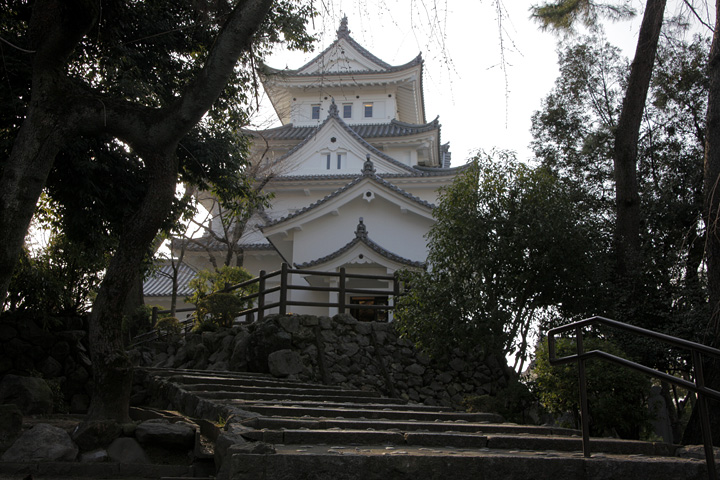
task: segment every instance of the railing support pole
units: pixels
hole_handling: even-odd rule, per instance
[[[579,358],[577,363],[578,369],[578,375],[580,394],[581,422],[583,454],[585,458],[591,457],[589,434],[589,416],[588,409],[587,386],[585,367],[585,359]],[[581,357],[584,353],[582,331],[582,327],[576,327],[577,354]]]
[[[280,286],[280,296],[279,315],[286,315],[287,302],[288,266],[286,263],[282,263],[281,267]]]
[[[257,319],[259,322],[264,316],[265,295],[266,279],[266,270],[261,270],[259,274],[258,306]]]
[[[344,314],[346,307],[345,295],[346,285],[346,271],[344,267],[340,267],[340,274],[338,298],[339,305],[338,310],[340,314]]]
[[[717,477],[710,423],[707,400],[700,390],[705,388],[704,374],[701,355],[697,350],[693,350],[692,354],[698,392],[696,393],[697,403],[706,460],[708,475],[708,479],[715,480],[719,477]]]

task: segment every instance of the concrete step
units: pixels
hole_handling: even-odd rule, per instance
[[[262,429],[244,434],[247,439],[275,444],[348,445],[386,445],[428,447],[442,447],[480,449],[487,448],[499,450],[520,450],[582,452],[582,438],[562,436],[498,434],[486,435],[479,433],[399,431],[367,429],[363,430],[344,429],[312,430],[308,429],[296,430],[287,429],[281,430]],[[592,444],[593,451],[606,453],[628,455],[669,456],[674,455],[674,448],[669,444],[611,439],[593,439]]]
[[[315,430],[336,428],[345,429],[365,430],[367,429],[408,431],[451,432],[468,433],[495,434],[502,433],[520,435],[547,435],[578,436],[582,433],[578,430],[546,426],[523,425],[508,423],[479,423],[463,421],[453,421],[447,422],[393,421],[358,419],[325,419],[304,417],[300,418],[290,417],[260,417],[242,422],[244,424],[259,429],[311,429]]]
[[[302,478],[345,480],[447,480],[534,480],[545,479],[560,480],[663,479],[684,480],[707,480],[706,468],[703,461],[663,457],[635,456],[620,456],[600,453],[584,459],[581,453],[525,450],[508,451],[489,448],[477,449],[433,447],[372,445],[354,446],[343,445],[319,446],[276,445],[276,453],[267,455],[233,454],[231,468],[234,480],[288,480]],[[311,472],[310,476],[298,476],[302,472]]]
[[[396,410],[440,413],[444,412],[451,413],[455,411],[447,407],[431,406],[397,401],[393,399],[379,398],[370,403],[355,403],[349,399],[342,398],[337,401],[319,400],[317,399],[300,401],[279,399],[250,401],[248,400],[236,400],[230,404],[241,406],[249,405],[283,407],[312,408],[325,410],[332,408],[347,410]],[[293,416],[297,411],[293,411]]]
[[[371,397],[328,394],[323,395],[313,394],[306,395],[303,390],[290,390],[286,393],[282,393],[264,392],[260,393],[236,391],[237,392],[215,391],[194,391],[201,398],[224,400],[265,401],[271,401],[271,400],[288,402],[321,401],[351,404],[355,405],[359,408],[363,408],[362,404],[378,404],[386,406],[397,406],[406,404],[405,400],[382,398],[371,396]]]
[[[386,408],[369,408],[359,409],[354,406],[343,408],[266,405],[260,405],[247,403],[242,406],[243,409],[267,416],[293,416],[300,417],[304,416],[332,418],[361,418],[395,420],[440,421],[447,421],[464,420],[470,422],[502,422],[502,417],[496,414],[480,413],[445,412],[429,411],[417,409],[412,405],[404,405],[396,409]]]
[[[331,395],[337,397],[344,396],[351,397],[382,398],[380,394],[376,392],[352,390],[347,390],[316,388],[316,386],[301,387],[291,386],[279,386],[275,385],[271,386],[258,385],[218,383],[191,383],[184,384],[184,388],[189,391],[226,392],[261,393],[282,395],[295,393],[301,390],[304,395],[326,396]]]

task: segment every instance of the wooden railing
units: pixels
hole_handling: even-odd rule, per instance
[[[239,317],[245,316],[247,322],[251,322],[255,318],[263,318],[266,313],[273,309],[277,309],[280,315],[288,314],[288,307],[316,307],[337,308],[339,313],[346,313],[348,309],[363,309],[392,311],[395,305],[377,305],[346,302],[346,295],[353,294],[379,296],[385,295],[394,299],[401,295],[399,279],[395,275],[376,275],[349,273],[343,268],[336,272],[322,272],[290,268],[287,264],[283,263],[280,270],[268,273],[262,269],[258,277],[224,288],[221,292],[230,292],[241,289],[251,289],[257,284],[257,292],[240,297],[254,306],[239,313]],[[301,291],[324,292],[337,293],[337,301],[333,302],[327,301],[319,302],[292,300],[288,294],[292,290]],[[309,285],[293,285],[290,281],[291,275],[302,275],[329,278],[337,278],[337,286],[330,286],[324,287]],[[348,286],[348,281],[353,279],[364,280],[382,281],[390,283],[392,288],[360,288]],[[153,326],[157,323],[158,315],[170,313],[170,310],[160,310],[154,307],[152,317]],[[268,281],[279,276],[279,285],[268,287]],[[196,311],[195,307],[176,309],[176,313]],[[278,300],[269,302],[268,296],[278,293]]]

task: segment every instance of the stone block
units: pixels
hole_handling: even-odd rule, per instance
[[[300,355],[296,352],[288,349],[283,349],[272,353],[268,355],[268,367],[272,375],[278,377],[284,377],[302,372],[304,369]]]
[[[127,437],[120,437],[113,441],[107,449],[108,457],[110,461],[125,464],[139,464],[146,465],[152,463],[144,450],[135,439]]]
[[[79,450],[65,430],[48,424],[39,424],[22,434],[2,456],[1,461],[6,462],[20,462],[24,463],[39,462],[73,461],[77,456]]]
[[[181,422],[171,423],[167,420],[163,419],[155,419],[142,422],[136,429],[135,436],[140,443],[148,443],[170,447],[176,447],[193,448],[195,441],[195,428],[186,422]],[[191,408],[188,410],[195,410]]]
[[[5,404],[16,404],[24,414],[47,414],[52,412],[53,404],[53,397],[52,392],[47,384],[43,379],[32,377],[25,377],[7,374],[0,383],[0,403]]]

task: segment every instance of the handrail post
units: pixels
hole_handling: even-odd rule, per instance
[[[288,281],[287,277],[288,273],[288,267],[287,263],[282,263],[281,268],[280,288],[279,315],[286,315],[287,301],[287,285]]]
[[[692,354],[695,373],[695,382],[698,389],[696,396],[699,414],[708,474],[709,479],[717,479],[716,469],[708,409],[707,404],[707,399],[701,393],[701,389],[705,388],[704,374],[700,352],[693,349]]]
[[[585,367],[585,359],[581,357],[584,353],[583,339],[581,327],[577,327],[576,331],[577,353],[579,356],[577,364],[578,368],[578,374],[580,394],[581,420],[583,454],[585,458],[591,457],[589,434],[589,418],[588,409],[587,386]]]
[[[340,267],[340,276],[338,298],[339,305],[338,307],[338,311],[341,315],[345,313],[346,305],[345,299],[346,281],[346,271],[344,267]]]
[[[258,306],[257,319],[258,321],[262,319],[264,315],[265,296],[266,278],[266,271],[262,269],[259,273],[258,300]]]

